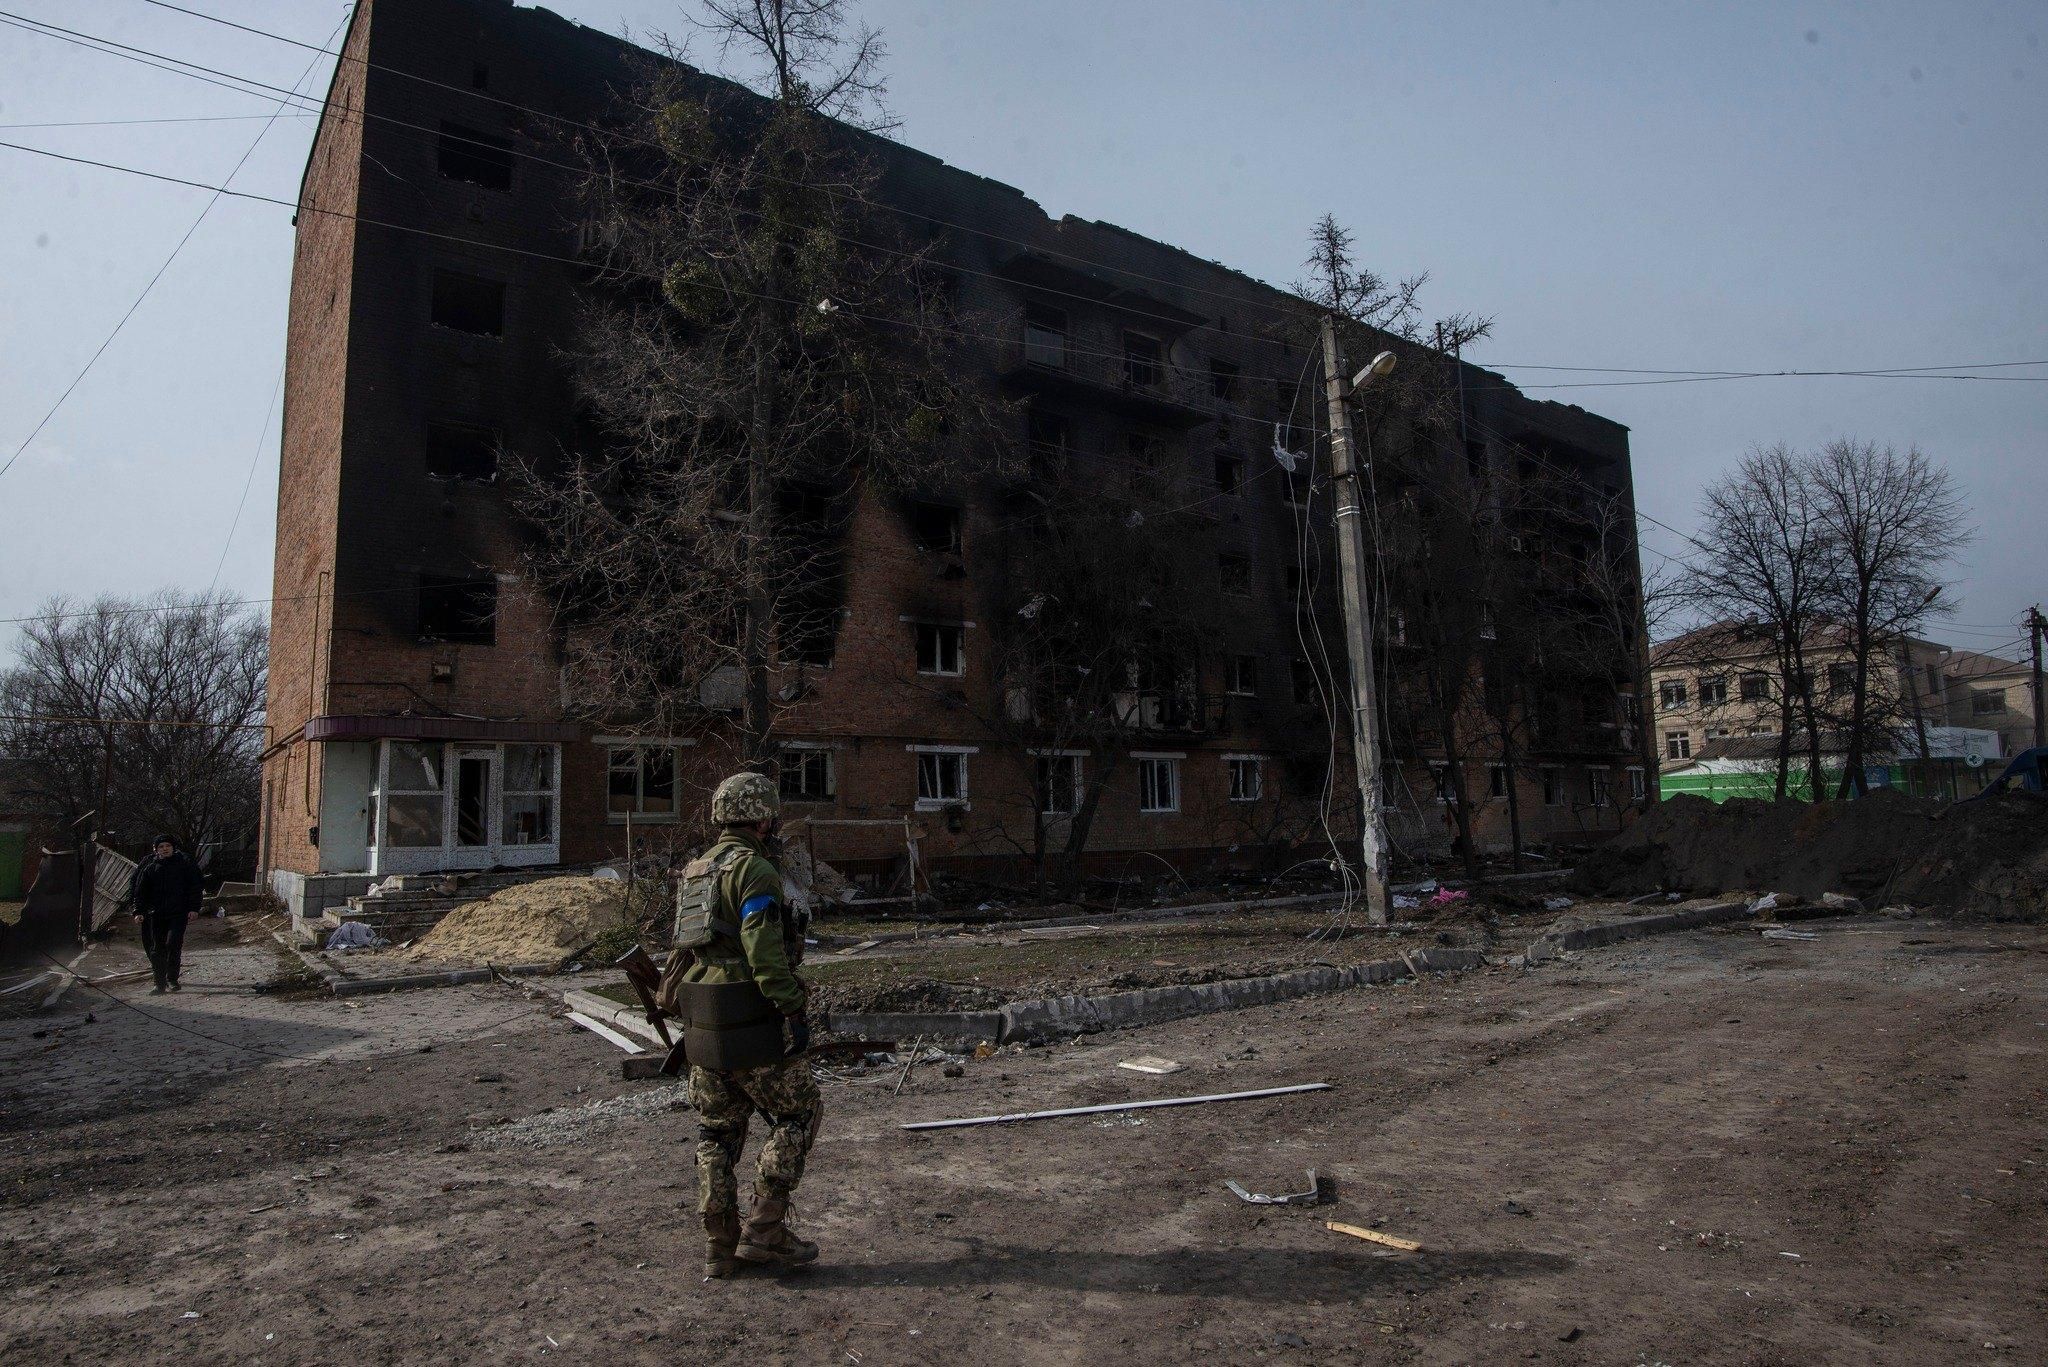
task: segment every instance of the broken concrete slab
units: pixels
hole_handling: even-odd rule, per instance
[[[1558,957],[1566,952],[1614,944],[1655,935],[1680,931],[1742,919],[1751,915],[1749,904],[1737,901],[1582,927],[1543,937],[1529,945],[1523,956],[1524,966],[1532,966]]]

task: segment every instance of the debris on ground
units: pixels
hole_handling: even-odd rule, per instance
[[[915,1131],[987,1125],[1042,1119],[1220,1102],[1257,1099],[1331,1089],[1331,1083],[1317,1082],[1228,1093],[1136,1101],[900,1124],[899,1129]]]
[[[1329,1230],[1403,1251],[1420,1252],[1423,1246],[1418,1242],[1376,1230],[1334,1221],[1327,1221],[1326,1226]]]
[[[1226,1179],[1225,1186],[1244,1203],[1255,1205],[1312,1205],[1321,1203],[1324,1199],[1324,1189],[1315,1172],[1312,1168],[1307,1171],[1308,1185],[1305,1191],[1275,1195],[1250,1192],[1234,1179]]]
[[[1857,899],[1864,906],[1908,903],[1948,913],[2033,921],[2048,918],[2048,797],[2021,791],[1955,805],[1882,788],[1856,800],[1814,802],[1732,799],[1718,805],[1687,793],[1657,803],[1630,827],[1580,860],[1575,879],[1582,890],[1609,895],[1675,889],[1763,888],[1819,901],[1831,894]]]
[[[506,888],[485,899],[456,907],[406,952],[404,957],[416,960],[458,960],[512,965],[556,962],[606,937],[631,932],[632,925],[619,883],[591,877],[547,878]]]
[[[473,1132],[469,1142],[476,1148],[535,1150],[569,1145],[580,1145],[591,1139],[616,1130],[631,1121],[648,1118],[687,1107],[686,1093],[680,1085],[654,1087],[572,1108],[551,1110]]]
[[[328,951],[342,951],[382,947],[389,942],[365,922],[349,921],[344,923],[331,933],[324,947]]]
[[[1119,1068],[1142,1073],[1160,1075],[1171,1074],[1182,1070],[1184,1065],[1176,1061],[1154,1056],[1140,1056],[1119,1062]]]

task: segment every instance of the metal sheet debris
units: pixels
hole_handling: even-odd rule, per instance
[[[1230,1093],[1124,1102],[1078,1107],[921,1122],[901,1123],[900,1129],[917,1131],[1015,1122],[1040,1119],[1262,1098],[1331,1089],[1331,1083],[1311,1083]]]
[[[1321,1190],[1315,1169],[1307,1169],[1308,1187],[1303,1192],[1274,1195],[1250,1192],[1234,1179],[1227,1179],[1224,1185],[1244,1203],[1256,1205],[1317,1205],[1321,1199]]]

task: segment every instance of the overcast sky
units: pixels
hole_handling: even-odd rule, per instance
[[[1328,210],[1355,230],[1362,259],[1387,274],[1430,273],[1429,310],[1491,314],[1496,332],[1472,354],[1482,364],[1776,371],[2037,363],[1980,374],[2048,379],[2048,7],[2036,4],[1347,3],[1159,0],[869,0],[863,12],[888,38],[893,102],[909,144],[1023,190],[1050,211],[1111,221],[1279,283],[1294,278],[1310,222]],[[273,550],[279,374],[293,236],[287,209],[223,200],[0,486],[0,617],[20,617],[48,597],[207,587],[267,599]],[[1959,478],[1980,532],[1952,576],[1962,606],[1935,634],[1954,645],[1998,650],[2027,604],[2047,596],[2048,383],[2006,380],[1792,378],[1549,389],[1540,385],[1653,378],[1509,368],[1532,393],[1583,405],[1631,427],[1638,496],[1651,549],[1684,553],[1698,491],[1753,443],[1814,445],[1844,434],[1926,450]],[[4,464],[108,335],[206,205],[206,193],[0,149],[0,464]],[[216,184],[250,151],[271,103],[0,26],[0,138]],[[286,87],[313,54],[128,0],[16,0],[20,13]],[[346,12],[333,0],[181,0],[181,4],[323,44]],[[288,115],[268,127],[234,187],[292,199],[313,121]],[[555,0],[558,13],[613,32],[682,31],[675,0]],[[204,118],[210,121],[32,129],[30,123]],[[330,59],[320,57],[303,88],[323,90]]]

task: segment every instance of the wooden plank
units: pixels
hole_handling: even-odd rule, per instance
[[[1415,1241],[1367,1228],[1334,1221],[1326,1221],[1326,1227],[1330,1230],[1399,1250],[1412,1252],[1421,1251],[1422,1245]]]

